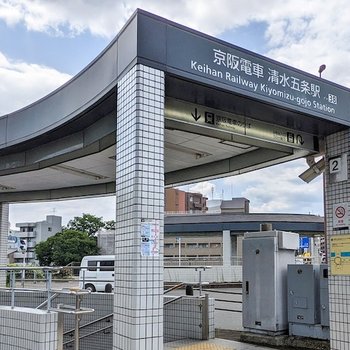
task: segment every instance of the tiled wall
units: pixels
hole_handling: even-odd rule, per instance
[[[9,204],[7,203],[1,203],[0,201],[0,265],[4,266],[8,263],[7,254],[7,240],[9,229]],[[2,271],[0,273],[0,287],[5,287],[6,281],[6,273]]]
[[[331,340],[331,350],[350,350],[350,276],[332,276],[330,273],[329,280],[330,334]],[[333,204],[337,204],[346,202],[350,202],[350,181],[348,180],[337,182],[332,181],[329,174],[329,169],[327,164],[325,175],[325,208],[326,228],[328,237],[327,241],[328,245],[328,253],[329,251],[329,240],[332,235],[339,234],[350,234],[349,229],[333,230]],[[329,158],[341,156],[343,154],[348,154],[349,159],[350,143],[350,132],[347,130],[331,135],[326,138],[326,165],[328,162]]]
[[[39,310],[24,308],[19,308],[11,309],[11,307],[0,306],[0,349],[5,350],[57,350],[57,313],[49,313]]]
[[[163,237],[164,215],[164,164],[163,160],[164,136],[164,72],[138,65],[130,70],[118,83],[117,109],[116,194],[116,282],[114,308],[114,349],[130,350],[134,349],[153,350],[163,349]],[[141,256],[141,222],[155,222],[159,225],[160,235],[160,252],[158,256]]]

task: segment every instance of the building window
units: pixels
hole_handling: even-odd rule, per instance
[[[174,243],[165,243],[164,246],[164,248],[169,248],[167,249],[171,248],[174,248]]]
[[[187,243],[187,248],[197,248],[197,243]]]
[[[210,248],[220,248],[221,247],[221,243],[210,243]]]
[[[198,243],[198,247],[201,248],[209,248],[209,243]]]

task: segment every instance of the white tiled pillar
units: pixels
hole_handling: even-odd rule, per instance
[[[163,160],[164,136],[164,72],[138,65],[130,70],[118,83],[117,111],[116,190],[116,257],[113,350],[163,350],[163,237],[164,215],[164,164]],[[159,229],[159,237],[152,236],[157,239],[148,241],[147,228],[155,230]],[[141,238],[141,229],[145,229],[144,242]],[[160,252],[156,251],[159,244]]]
[[[9,227],[9,204],[0,202],[0,266],[4,266],[8,263],[7,252],[7,246]],[[0,287],[5,287],[6,283],[6,273],[0,271]]]
[[[350,183],[349,179],[337,182],[330,176],[328,163],[330,158],[341,156],[346,153],[349,160],[350,152],[350,132],[347,130],[326,137],[326,158],[325,187],[325,211],[328,253],[329,254],[329,243],[332,236],[342,234],[350,234],[350,229],[333,230],[333,205],[341,203],[350,202]],[[333,276],[329,274],[329,293],[330,325],[331,350],[350,350],[350,276]],[[345,166],[349,169],[348,163]],[[330,258],[328,255],[328,262]]]

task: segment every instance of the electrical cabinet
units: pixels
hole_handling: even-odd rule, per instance
[[[291,323],[312,324],[316,324],[320,322],[319,297],[319,277],[320,265],[298,264],[288,265],[288,321]]]
[[[246,330],[258,333],[271,334],[280,334],[285,333],[288,329],[287,306],[287,265],[295,263],[295,251],[299,245],[299,235],[295,233],[279,231],[259,231],[261,232],[245,233],[243,241],[243,305],[242,309],[243,313],[243,326]]]
[[[329,319],[329,302],[328,281],[328,266],[325,264],[321,264],[320,267],[320,317],[321,325],[329,327],[330,324]]]
[[[328,269],[327,265],[288,265],[288,309],[289,331],[290,335],[300,336],[321,339],[329,339],[329,312],[328,281]]]

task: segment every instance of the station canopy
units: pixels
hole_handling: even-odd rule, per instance
[[[349,127],[350,94],[348,89],[172,22],[138,9],[110,45],[87,67],[63,86],[42,99],[16,112],[0,117],[0,201],[6,202],[44,200],[111,194],[115,192],[117,139],[116,132],[118,113],[117,81],[136,64],[142,65],[163,71],[165,76],[165,135],[164,140],[165,184],[169,186],[239,174],[306,156],[323,154],[323,137]],[[160,91],[158,86],[147,87],[148,94],[156,94]],[[150,153],[159,151],[148,145]]]

